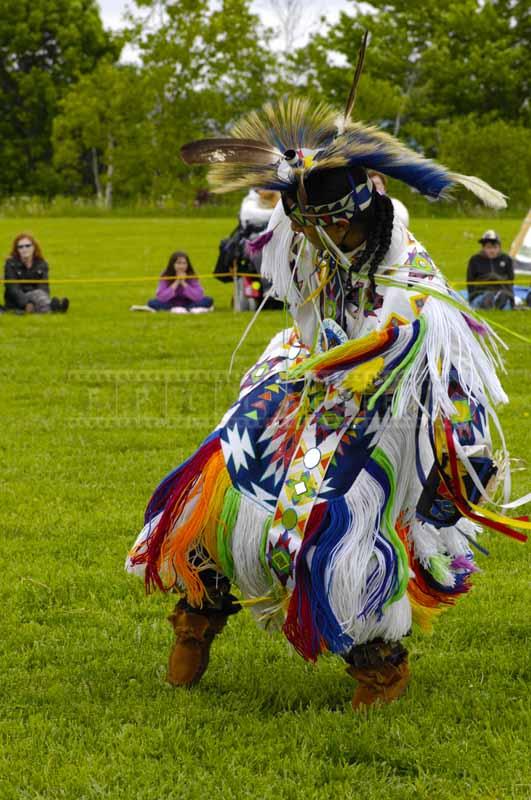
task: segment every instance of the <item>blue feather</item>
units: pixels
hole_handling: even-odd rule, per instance
[[[418,154],[387,134],[372,128],[364,128],[359,123],[355,128],[347,131],[336,139],[330,146],[320,154],[319,165],[326,169],[330,160],[342,161],[347,166],[376,170],[406,183],[424,195],[437,198],[447,189],[453,185],[454,179],[446,168]]]

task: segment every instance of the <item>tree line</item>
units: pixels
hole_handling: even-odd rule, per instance
[[[480,175],[508,194],[513,206],[528,204],[531,167],[529,87],[531,16],[526,0],[374,0],[369,4],[352,1],[335,25],[318,19],[307,43],[297,48],[293,36],[285,35],[285,50],[271,49],[273,32],[262,25],[245,0],[136,0],[122,31],[114,33],[104,29],[96,0],[0,0],[0,196],[23,195],[93,197],[103,205],[143,198],[181,197],[189,202],[205,185],[204,173],[188,170],[179,158],[180,145],[192,138],[226,133],[240,114],[291,91],[343,107],[364,28],[370,29],[372,37],[357,101],[356,116],[394,133],[411,146],[461,172]],[[138,52],[138,64],[121,64],[120,55],[127,44]],[[290,31],[289,13],[283,18],[287,35]],[[301,4],[286,0],[298,15]]]

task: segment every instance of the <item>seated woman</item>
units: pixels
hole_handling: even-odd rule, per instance
[[[48,279],[49,268],[38,243],[30,234],[21,233],[15,237],[10,255],[5,262],[4,275],[6,281],[18,281],[14,283],[5,283],[5,305],[7,310],[13,310],[31,313],[66,312],[69,306],[69,299],[50,298]]]
[[[170,256],[167,267],[162,274],[157,290],[155,298],[148,301],[148,307],[155,311],[170,311],[174,313],[204,313],[213,310],[213,299],[206,296],[199,281],[195,276],[195,272],[188,256],[185,252],[177,251]]]

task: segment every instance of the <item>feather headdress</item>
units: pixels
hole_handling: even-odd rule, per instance
[[[252,187],[304,193],[304,180],[310,173],[337,168],[360,168],[377,171],[402,181],[422,194],[435,199],[445,196],[454,185],[461,185],[476,195],[487,206],[497,209],[506,207],[505,196],[480,179],[453,172],[413,151],[394,137],[374,127],[350,120],[367,45],[367,34],[363,39],[353,83],[344,112],[341,116],[327,104],[312,104],[308,99],[290,98],[267,104],[258,112],[254,111],[242,118],[231,131],[231,137],[196,141],[186,144],[181,151],[183,159],[188,164],[210,164],[209,178],[213,191],[218,193]]]

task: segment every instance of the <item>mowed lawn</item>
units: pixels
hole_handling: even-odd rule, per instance
[[[0,316],[2,398],[1,481],[0,800],[123,798],[129,800],[262,799],[377,800],[416,798],[430,800],[530,798],[528,596],[529,548],[492,532],[482,537],[491,557],[477,556],[482,569],[473,591],[439,621],[431,637],[414,632],[409,641],[413,679],[407,695],[394,705],[357,717],[349,706],[354,686],[339,657],[324,657],[315,666],[304,663],[281,637],[260,632],[246,611],[232,619],[213,649],[211,664],[201,684],[192,691],[174,690],[163,681],[172,634],[166,618],[173,604],[172,597],[144,595],[142,582],[123,573],[124,557],[142,523],[143,508],[158,481],[201,442],[236,394],[239,374],[254,360],[273,333],[288,322],[283,312],[264,312],[238,354],[233,375],[227,375],[230,356],[250,318],[230,311],[230,289],[215,281],[204,282],[218,309],[210,315],[131,314],[128,308],[153,296],[157,277],[173,249],[187,249],[199,274],[212,272],[219,240],[233,228],[232,220],[106,219],[0,220],[0,241],[6,255],[13,235],[28,228],[40,239],[51,266],[53,294],[70,296],[72,310],[65,316]],[[507,374],[504,380],[511,404],[500,412],[515,463],[514,496],[530,491],[527,461],[531,445],[529,402],[531,373],[529,345],[508,336]],[[508,248],[520,220],[419,220],[411,227],[452,279],[462,278],[479,236],[489,226],[499,230]],[[531,339],[531,313],[493,313],[489,317]],[[87,279],[87,283],[58,284],[61,278]]]

